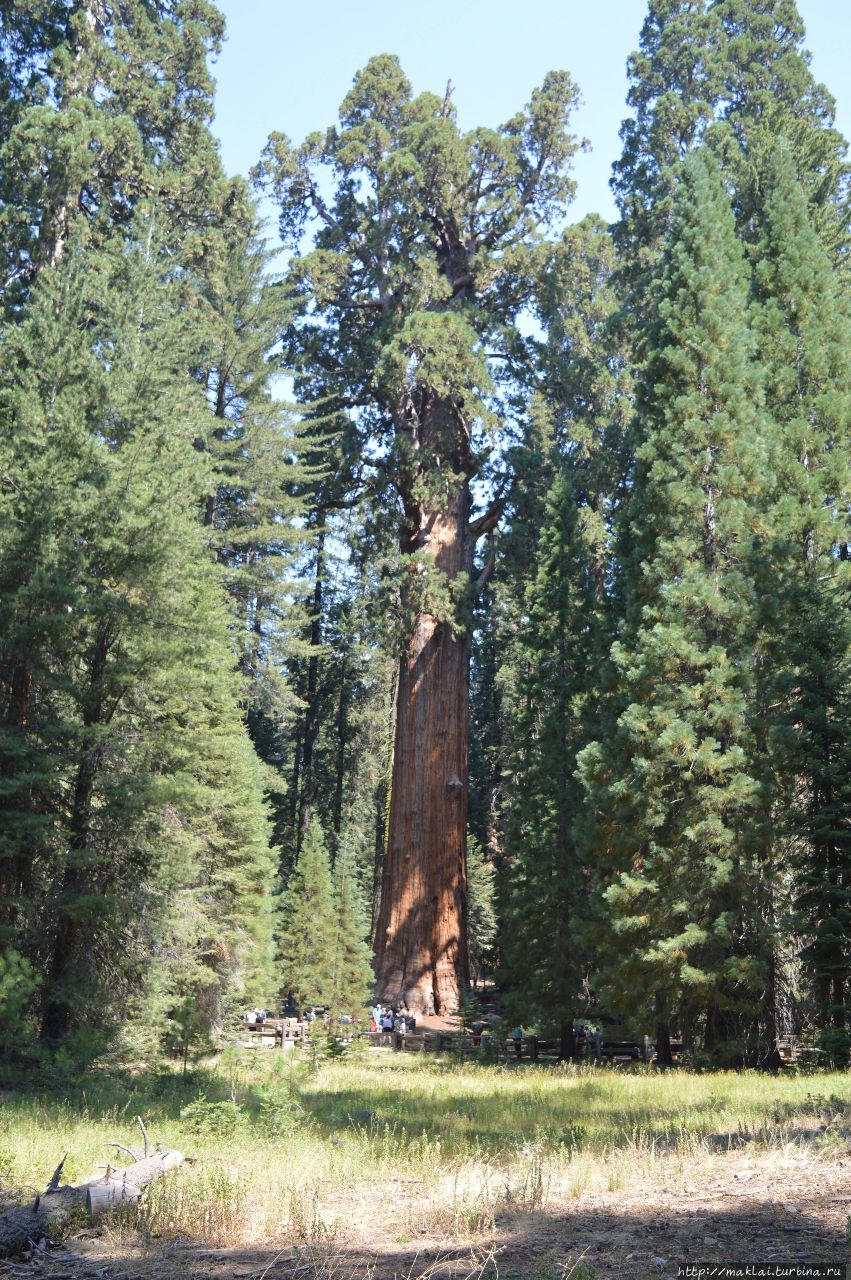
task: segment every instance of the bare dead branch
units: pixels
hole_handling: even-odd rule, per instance
[[[148,1150],[148,1134],[144,1123],[140,1115],[136,1115],[136,1119],[141,1131],[143,1139],[143,1156],[147,1158]]]
[[[53,1174],[47,1186],[47,1191],[55,1190],[58,1187],[63,1168],[67,1158],[68,1153],[66,1152]]]

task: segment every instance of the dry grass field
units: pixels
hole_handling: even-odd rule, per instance
[[[80,1087],[39,1094],[22,1089],[5,1094],[0,1115],[0,1188],[9,1199],[41,1190],[66,1150],[65,1181],[73,1181],[114,1156],[106,1144],[139,1142],[135,1116],[142,1113],[153,1138],[197,1156],[196,1162],[153,1186],[140,1208],[5,1267],[0,1275],[41,1275],[46,1280],[106,1280],[152,1276],[224,1280],[418,1280],[422,1277],[474,1277],[478,1280],[592,1280],[676,1276],[680,1262],[845,1262],[851,1199],[851,1075],[660,1074],[641,1069],[482,1066],[371,1050],[344,1060],[308,1064],[291,1054],[230,1051],[183,1080],[178,1072],[94,1075]]]

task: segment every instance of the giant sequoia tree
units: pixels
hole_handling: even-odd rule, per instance
[[[566,130],[576,91],[566,73],[550,73],[525,110],[499,128],[460,132],[449,94],[413,96],[396,58],[383,56],[371,60],[342,104],[339,127],[311,136],[297,149],[282,134],[271,137],[260,170],[280,203],[282,234],[297,243],[309,217],[319,222],[314,249],[295,264],[291,276],[302,297],[301,315],[289,334],[288,347],[305,397],[356,416],[363,457],[388,478],[399,510],[401,648],[388,845],[376,938],[378,990],[383,998],[404,999],[417,1011],[456,1008],[467,974],[465,935],[469,622],[475,543],[495,525],[501,510],[498,495],[480,515],[473,512],[472,480],[483,473],[487,427],[495,421],[493,359],[510,364],[520,341],[514,323],[528,299],[539,231],[561,212],[572,190],[566,171],[576,143]]]

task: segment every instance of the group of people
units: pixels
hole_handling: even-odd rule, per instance
[[[371,1034],[380,1036],[379,1043],[400,1050],[404,1048],[406,1035],[415,1028],[416,1022],[415,1018],[404,1005],[397,1008],[377,1002],[371,1010],[369,1029]],[[267,1009],[256,1007],[244,1013],[244,1022],[250,1030],[261,1030],[271,1015]],[[484,1037],[488,1035],[488,1029],[481,1019],[472,1028],[473,1042],[476,1047],[481,1046]],[[518,1059],[522,1057],[523,1028],[516,1025],[511,1034],[515,1053]],[[324,1014],[323,1023],[328,1026],[327,1011],[311,1008],[303,1015],[306,1023],[311,1024]],[[340,1022],[351,1023],[350,1017],[344,1016]]]
[[[406,1035],[415,1028],[416,1020],[405,1005],[394,1007],[377,1002],[370,1012],[369,1033],[380,1037],[378,1043],[399,1050],[404,1048]],[[578,1035],[588,1055],[598,1062],[602,1061],[603,1034],[600,1028],[589,1026],[578,1027]],[[261,1030],[272,1015],[267,1009],[256,1007],[245,1011],[244,1022],[249,1030]],[[471,1026],[473,1045],[478,1048],[491,1039],[491,1030],[480,1018]],[[328,1010],[319,1007],[306,1010],[301,1016],[308,1026],[321,1019],[326,1030],[329,1025]],[[523,1059],[524,1028],[518,1024],[511,1030],[511,1040],[516,1058]],[[297,1013],[293,999],[290,997],[283,1011],[285,1016],[291,1012]],[[343,1026],[351,1025],[353,1019],[347,1014],[338,1019]],[[645,1036],[645,1059],[649,1061],[648,1041]],[[282,1043],[284,1032],[279,1028]]]
[[[396,1049],[403,1049],[407,1032],[415,1028],[415,1019],[404,1006],[394,1010],[391,1006],[385,1006],[377,1002],[371,1011],[370,1026],[370,1034],[380,1034],[380,1043],[384,1045],[392,1045]]]
[[[244,1022],[249,1029],[259,1029],[263,1027],[267,1019],[270,1015],[268,1010],[256,1007],[247,1011],[244,1016]]]

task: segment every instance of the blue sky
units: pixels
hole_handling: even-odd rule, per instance
[[[575,119],[575,132],[591,140],[592,152],[577,157],[575,169],[579,187],[573,213],[577,218],[592,210],[614,216],[608,182],[611,163],[619,153],[618,127],[625,113],[626,57],[635,48],[646,8],[646,0],[443,0],[420,6],[407,0],[327,0],[314,6],[299,0],[220,0],[230,35],[215,69],[218,85],[215,129],[221,140],[224,162],[231,172],[247,173],[272,130],[282,130],[298,142],[308,132],[330,125],[355,72],[375,53],[396,52],[415,89],[442,92],[451,78],[462,127],[499,124],[527,102],[530,92],[550,69],[567,69],[580,87],[584,102]],[[847,78],[848,51],[851,46],[851,0],[798,0],[816,73],[837,99],[838,124],[847,138],[851,133],[851,93]]]

